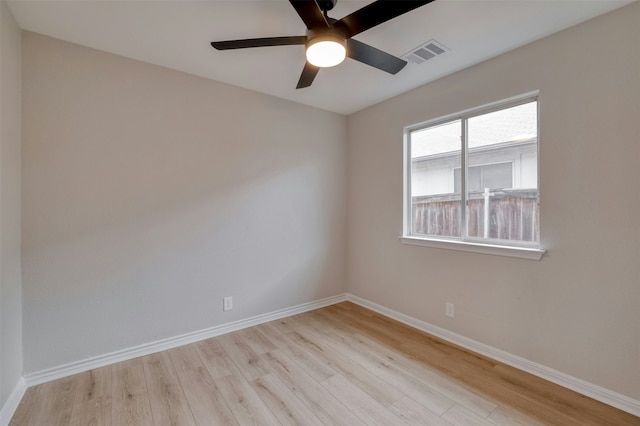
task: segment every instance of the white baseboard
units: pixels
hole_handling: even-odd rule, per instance
[[[125,349],[94,357],[43,370],[25,375],[26,385],[32,386],[87,371],[93,369],[174,348],[214,337],[231,332],[275,320],[342,302],[347,300],[347,294],[339,295],[252,317],[217,326]]]
[[[174,348],[271,321],[338,303],[348,300],[386,316],[472,351],[529,373],[575,391],[579,393],[640,417],[640,401],[555,370],[428,323],[351,294],[344,294],[319,300],[190,333],[106,354],[25,375],[0,411],[0,426],[7,426],[27,387],[54,380],[115,363]]]
[[[634,399],[602,387],[512,354],[468,338],[393,310],[354,295],[348,294],[347,299],[352,302],[442,339],[472,351],[529,373],[577,392],[584,395],[634,415],[640,416],[640,401]]]
[[[7,400],[0,410],[0,426],[8,426],[19,404],[22,399],[27,388],[27,386],[24,378],[21,377]]]

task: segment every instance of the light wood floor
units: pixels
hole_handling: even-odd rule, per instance
[[[463,350],[346,301],[340,304],[250,328],[179,348],[90,371],[28,389],[10,425],[14,426],[99,425],[268,425],[289,424],[312,425],[335,424],[354,426],[363,425],[640,425],[640,419],[520,371]]]

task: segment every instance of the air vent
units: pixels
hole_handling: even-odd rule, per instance
[[[416,48],[401,57],[411,63],[420,64],[426,61],[442,54],[450,50],[440,43],[434,40],[431,40]]]

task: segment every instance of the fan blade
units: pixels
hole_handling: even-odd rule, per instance
[[[402,1],[378,0],[366,6],[339,20],[337,24],[345,30],[348,38],[367,30],[378,25],[410,11],[434,1],[435,0],[418,0]]]
[[[366,44],[353,39],[347,39],[347,55],[348,57],[394,75],[401,70],[407,63],[406,61]]]
[[[309,62],[306,62],[296,88],[297,89],[308,87],[310,86],[318,73],[320,68],[310,64]]]
[[[312,29],[320,27],[323,28],[329,28],[329,25],[321,9],[315,0],[290,0],[290,2],[308,29]]]
[[[211,42],[211,44],[215,49],[220,50],[240,49],[247,48],[289,45],[304,45],[307,40],[306,36],[290,36],[288,37],[278,37],[260,38],[246,39],[223,41]]]

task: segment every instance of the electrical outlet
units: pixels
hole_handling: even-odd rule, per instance
[[[447,301],[446,306],[446,316],[453,318],[455,317],[454,304],[452,303],[448,303]]]
[[[232,310],[233,306],[233,301],[232,297],[227,297],[223,298],[223,311],[225,311]]]

